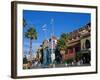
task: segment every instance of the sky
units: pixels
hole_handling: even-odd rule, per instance
[[[23,33],[27,31],[27,29],[31,28],[29,27],[34,27],[36,29],[38,36],[37,35],[37,40],[33,40],[32,46],[33,48],[32,47],[33,51],[33,54],[35,54],[37,49],[42,43],[44,39],[49,39],[53,31],[54,33],[54,34],[58,39],[62,33],[65,33],[72,32],[72,31],[77,29],[83,26],[89,22],[91,21],[91,14],[87,13],[81,13],[77,12],[79,13],[71,12],[59,12],[45,11],[41,11],[27,10],[23,10],[23,17],[25,20],[27,24],[23,29]],[[25,38],[23,34],[24,41],[23,44],[25,54],[28,54],[29,52],[29,39]]]

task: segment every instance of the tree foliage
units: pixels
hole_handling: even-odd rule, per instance
[[[56,45],[58,45],[60,49],[66,49],[67,48],[67,44],[66,44],[68,40],[68,34],[64,33],[62,34],[61,35],[59,40],[58,38],[58,44]]]
[[[35,28],[32,27],[28,29],[26,33],[25,31],[25,37],[28,38],[33,39],[37,39],[37,33],[35,29]]]

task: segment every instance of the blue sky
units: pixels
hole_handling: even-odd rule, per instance
[[[26,32],[28,28],[34,26],[34,27],[36,30],[38,35],[38,39],[37,40],[33,40],[33,53],[34,51],[33,55],[34,54],[39,46],[45,38],[50,38],[50,37],[52,30],[52,26],[51,28],[52,24],[50,23],[53,23],[54,33],[54,34],[58,39],[62,33],[65,33],[70,32],[83,26],[89,22],[91,21],[91,14],[87,13],[77,13],[73,12],[75,13],[71,12],[57,12],[45,11],[41,11],[27,10],[23,10],[23,17],[26,21],[27,23],[28,24],[24,27],[23,32]],[[22,38],[24,38],[24,42],[23,47],[24,47],[24,51],[29,52],[29,39],[28,39],[24,37]],[[43,28],[44,26],[46,30],[44,33]]]

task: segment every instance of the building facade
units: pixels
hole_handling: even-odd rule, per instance
[[[66,43],[67,47],[67,49],[66,53],[64,57],[64,60],[67,60],[72,58],[77,61],[82,59],[84,64],[87,64],[85,63],[90,64],[91,58],[91,23],[89,23],[84,26],[78,29],[73,31],[73,32],[68,33],[69,35],[68,42]]]

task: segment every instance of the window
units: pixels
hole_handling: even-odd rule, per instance
[[[89,49],[90,47],[90,42],[91,41],[87,40],[86,39],[85,44],[86,49]]]

